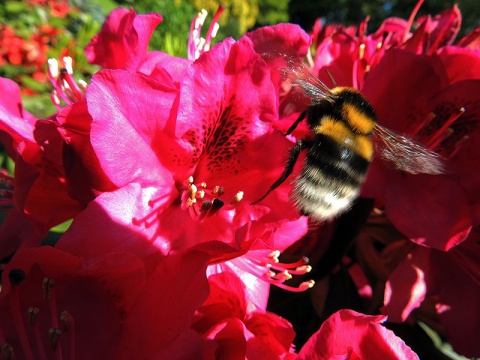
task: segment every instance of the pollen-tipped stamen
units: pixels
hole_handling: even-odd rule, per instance
[[[11,285],[10,292],[10,312],[16,331],[18,339],[20,343],[26,360],[34,360],[35,358],[27,334],[24,324],[23,319],[21,308],[19,290],[19,284],[24,280],[25,274],[22,270],[18,269],[14,269],[9,272],[9,277]],[[21,278],[18,275],[23,274]]]
[[[221,198],[225,193],[225,187],[216,184],[213,188],[210,188],[206,182],[195,183],[193,176],[190,176],[183,184],[184,188],[181,194],[181,209],[188,211],[192,219],[199,221],[217,214],[221,209],[225,209],[225,204],[228,209],[239,204],[244,195],[244,191],[238,191],[229,203],[225,203]]]
[[[284,284],[285,281],[292,279],[294,275],[304,275],[311,271],[311,266],[307,265],[308,261],[308,257],[303,257],[297,261],[292,263],[283,263],[279,262],[278,257],[281,253],[277,250],[267,253],[263,251],[251,251],[244,255],[247,261],[242,263],[242,267],[246,270],[260,279],[279,287],[289,291],[297,292],[306,290],[315,284],[313,281],[307,281],[301,284],[297,287]]]
[[[443,136],[445,136],[445,131],[465,112],[465,108],[461,107],[456,114],[451,114],[449,118],[442,126],[442,127],[438,130],[431,136],[426,144],[426,147],[431,150],[435,148],[433,147],[439,144],[437,140]]]
[[[27,316],[29,323],[33,329],[29,332],[33,334],[33,340],[35,344],[36,351],[36,355],[38,358],[38,360],[47,360],[45,348],[41,331],[40,331],[38,319],[39,307],[30,306],[27,311]]]
[[[64,67],[60,69],[58,61],[55,59],[48,59],[48,76],[53,87],[54,88],[51,94],[51,98],[52,102],[57,108],[61,108],[61,99],[67,104],[82,100],[87,87],[85,81],[77,83],[72,76],[73,74],[72,60],[69,56],[62,59]]]
[[[190,34],[188,42],[188,59],[193,60],[197,59],[201,54],[209,50],[211,45],[211,40],[215,37],[219,27],[218,20],[221,14],[225,9],[223,5],[220,5],[211,22],[206,34],[206,38],[201,37],[201,31],[207,16],[207,11],[203,9],[197,15],[192,21],[190,29]]]

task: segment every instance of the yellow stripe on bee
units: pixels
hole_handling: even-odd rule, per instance
[[[374,150],[373,143],[371,137],[367,135],[357,135],[356,143],[356,147],[355,149],[358,154],[369,161],[372,159]]]
[[[348,146],[359,155],[367,160],[371,160],[373,153],[373,145],[370,136],[356,134],[343,122],[327,116],[325,116],[321,121],[320,125],[315,128],[315,132],[322,134],[331,138],[341,145]]]
[[[359,107],[353,104],[347,103],[342,104],[342,114],[354,131],[359,132],[357,133],[368,135],[366,134],[371,134],[375,125],[375,120],[370,117],[363,112]]]

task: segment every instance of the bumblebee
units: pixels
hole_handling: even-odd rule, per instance
[[[295,179],[292,197],[297,207],[301,213],[320,221],[329,220],[349,209],[353,202],[359,195],[369,167],[375,153],[399,170],[414,174],[422,173],[439,174],[444,171],[443,161],[438,154],[425,148],[407,137],[395,133],[379,125],[373,107],[359,91],[350,87],[337,87],[330,88],[314,75],[312,71],[303,64],[286,58],[286,66],[282,71],[286,79],[290,80],[293,86],[297,86],[311,99],[311,103],[287,131],[286,135],[291,134],[301,121],[305,120],[313,135],[311,139],[299,139],[291,152],[282,175],[256,203],[262,200],[290,176],[301,152],[306,149],[306,156],[300,175]]]

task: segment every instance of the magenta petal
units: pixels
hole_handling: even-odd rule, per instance
[[[142,15],[137,15],[134,10],[130,10],[119,8],[111,12],[104,22],[101,32],[95,36],[85,50],[86,56],[89,62],[99,65],[105,68],[136,70],[147,52],[151,35],[158,24],[162,21],[162,17],[158,14],[153,13]]]
[[[156,181],[160,175],[158,169],[160,165],[156,155],[152,148],[155,134],[163,128],[170,114],[173,102],[177,94],[177,90],[163,85],[138,74],[122,70],[104,70],[95,75],[87,93],[87,101],[89,112],[93,119],[91,127],[91,142],[103,169],[112,182],[117,186],[121,186],[137,179]]]
[[[249,45],[242,45],[227,39],[202,55],[189,69],[182,85],[176,130],[176,136],[179,140],[179,148],[170,150],[169,158],[176,154],[176,159],[172,166],[182,166],[186,171],[181,178],[191,175],[194,165],[201,161],[197,168],[209,170],[210,173],[235,174],[239,172],[237,154],[242,154],[241,150],[255,139],[268,132],[275,115],[275,97],[267,66]]]
[[[405,176],[392,176],[386,189],[385,198],[385,208],[388,216],[397,229],[413,241],[420,245],[437,248],[441,250],[447,250],[459,244],[467,237],[472,225],[470,210],[468,205],[469,201],[465,194],[464,189],[456,182],[442,176],[420,175],[407,175]],[[408,196],[397,196],[402,193],[408,194]]]
[[[184,332],[188,331],[195,311],[207,297],[209,292],[207,279],[205,274],[208,258],[204,253],[192,251],[169,255],[163,259],[153,273],[148,279],[145,287],[138,297],[126,320],[120,350],[123,359],[150,358],[152,354],[157,353],[164,347],[168,347],[173,340]],[[164,358],[175,358],[177,354],[172,354]]]
[[[476,230],[464,243],[447,253],[438,251],[432,252],[431,261],[431,273],[435,274],[439,298],[437,306],[439,317],[447,332],[449,342],[458,353],[469,358],[480,357],[480,344],[478,340],[478,334],[480,334],[480,287],[480,274],[478,270],[478,262],[480,251],[479,235]]]
[[[32,147],[36,146],[33,134],[34,126],[36,119],[31,116],[23,107],[21,97],[20,89],[18,85],[11,80],[0,77],[0,89],[3,94],[8,94],[8,96],[0,96],[0,130],[6,132],[13,142],[7,141],[3,141],[10,156],[14,157],[16,152],[21,152],[22,148],[26,146],[24,143],[28,143],[28,147]],[[5,138],[2,134],[2,140]]]
[[[334,359],[364,359],[375,360],[418,359],[418,356],[399,338],[391,331],[383,327],[380,323],[387,318],[383,316],[371,316],[358,313],[352,310],[340,310],[334,314],[324,322],[318,332],[315,333],[302,348],[297,359],[321,360]]]
[[[423,109],[428,99],[440,89],[440,78],[428,60],[407,51],[392,49],[385,54],[381,61],[366,78],[362,92],[375,108],[379,124],[403,134],[411,122],[424,120],[417,118],[419,109]]]
[[[274,50],[277,54],[289,54],[298,57],[306,56],[311,42],[310,36],[301,28],[298,25],[286,23],[263,27],[248,33],[241,39],[238,41],[245,41],[247,37],[252,43],[255,50],[258,54],[263,55]]]
[[[58,242],[56,247],[66,252],[87,258],[99,257],[106,252],[119,252],[123,251],[132,253],[138,256],[143,257],[159,251],[159,248],[168,252],[170,244],[164,243],[162,239],[157,239],[158,248],[151,244],[158,225],[155,221],[150,226],[144,222],[140,222],[140,219],[151,215],[155,216],[149,203],[153,196],[162,196],[153,188],[143,188],[138,184],[132,183],[112,192],[103,193],[88,205],[86,209],[77,216],[70,227]],[[166,185],[162,190],[168,193]]]
[[[429,249],[417,248],[416,252],[405,259],[395,268],[386,284],[385,295],[385,305],[381,310],[383,314],[388,315],[389,320],[393,322],[404,322],[408,317],[412,311],[419,307],[425,297],[427,289],[426,281],[424,270],[428,265],[428,261]]]

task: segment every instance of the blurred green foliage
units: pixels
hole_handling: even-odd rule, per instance
[[[289,0],[259,0],[258,3],[259,10],[257,18],[257,26],[269,25],[270,24],[275,24],[289,21],[289,15],[288,11],[289,5]]]
[[[12,79],[17,82],[24,91],[24,106],[38,117],[45,117],[56,111],[50,100],[51,87],[47,77],[47,58],[59,59],[67,55],[73,58],[76,78],[88,79],[99,68],[88,63],[83,50],[90,40],[100,29],[104,16],[101,4],[85,3],[79,2],[75,5],[71,5],[63,12],[55,11],[47,5],[35,5],[26,1],[8,0],[0,3],[0,17],[2,21],[0,27],[0,76]]]
[[[187,43],[190,29],[190,25],[197,12],[191,3],[187,1],[177,0],[144,0],[140,1],[134,0],[118,0],[118,4],[124,7],[133,7],[137,13],[146,13],[155,12],[162,15],[163,20],[155,31],[150,42],[150,49],[164,51],[172,55],[183,57],[187,57]]]

